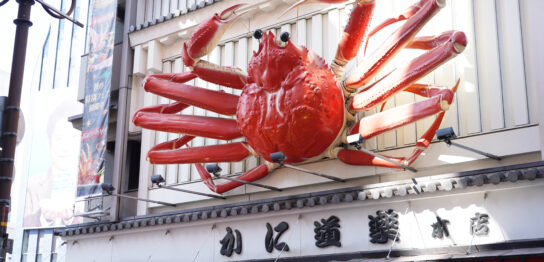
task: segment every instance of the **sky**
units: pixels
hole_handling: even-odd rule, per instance
[[[24,109],[25,100],[28,100],[29,88],[32,81],[35,66],[38,61],[49,24],[52,18],[47,14],[39,4],[34,4],[31,9],[31,20],[34,24],[29,29],[25,67],[21,105]],[[0,30],[2,34],[2,41],[0,41],[0,96],[7,96],[9,88],[9,80],[12,62],[14,44],[14,40],[16,27],[13,21],[17,17],[18,3],[14,0],[9,0],[8,3],[0,7]],[[21,176],[16,176],[13,184],[11,193],[12,197],[12,211],[10,215],[13,221],[17,221],[18,208],[22,207],[18,201],[18,197],[20,197],[20,183],[26,183],[26,179],[21,179]],[[18,146],[16,158],[21,156],[21,153],[24,149]],[[17,168],[22,169],[18,166],[15,167],[17,173]],[[26,118],[30,117],[27,112]]]
[[[2,35],[3,41],[0,41],[0,96],[6,96],[8,91],[9,83],[9,76],[11,65],[13,48],[13,44],[15,32],[15,25],[13,22],[16,16],[17,12],[17,4],[15,0],[10,0],[9,2],[0,8],[0,24],[2,28]]]
[[[15,0],[9,0],[8,3],[0,7],[0,26],[2,34],[2,41],[0,41],[0,96],[7,96],[9,85],[9,77],[11,69],[16,26],[12,21],[17,18],[18,4]],[[33,66],[40,51],[43,43],[43,31],[47,32],[47,29],[51,18],[43,9],[40,5],[36,3],[31,7],[31,20],[34,24],[29,29],[29,35],[27,47],[27,55],[25,69],[25,80],[32,72]]]

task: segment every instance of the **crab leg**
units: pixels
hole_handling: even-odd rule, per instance
[[[180,148],[180,147],[185,145],[191,141],[195,138],[195,136],[185,135],[181,137],[174,140],[169,141],[158,144],[153,147],[148,151],[150,152],[154,151],[167,150],[172,150]],[[149,154],[148,152],[148,156],[149,158]]]
[[[395,112],[397,108],[365,118],[354,125],[350,134],[360,133],[362,137],[367,139],[400,126],[413,122],[426,116],[431,115],[433,111],[437,111],[438,115],[431,126],[417,142],[416,147],[409,157],[395,157],[385,156],[391,159],[395,160],[404,165],[409,165],[414,162],[417,158],[430,144],[443,119],[445,112],[451,103],[460,81],[458,80],[456,84],[451,90],[430,85],[418,84],[414,84],[403,90],[425,97],[430,97],[431,99],[407,105],[401,108],[401,112]],[[359,165],[375,165],[394,168],[399,168],[398,166],[360,151],[343,149],[338,154],[338,158],[342,161],[348,164]],[[436,102],[429,102],[437,99],[439,97],[440,108],[437,107]],[[378,124],[378,122],[385,122],[385,128]],[[414,110],[412,113],[403,110]]]
[[[397,69],[374,86],[366,91],[356,94],[350,103],[350,110],[355,111],[363,111],[368,110],[384,102],[390,97],[399,92],[428,73],[463,51],[466,44],[466,38],[463,32],[458,32],[446,42],[430,51],[418,57],[409,63],[402,67]]]
[[[215,14],[200,24],[191,35],[188,41],[184,42],[182,50],[182,59],[185,65],[191,68],[192,72],[202,79],[206,81],[225,86],[238,89],[242,89],[247,82],[247,76],[242,70],[234,68],[217,65],[200,59],[200,58],[210,54],[220,41],[224,33],[238,18],[250,10],[240,11],[246,4],[237,4],[226,9],[219,14]]]
[[[194,66],[192,72],[196,74],[200,78],[208,82],[236,89],[242,89],[247,82],[248,77],[241,69],[224,66],[220,66],[204,60],[199,60]]]
[[[431,50],[453,39],[459,39],[466,38],[463,32],[454,30],[450,30],[452,31],[447,31],[437,36],[427,36],[415,37],[405,48],[414,49]]]
[[[445,0],[427,0],[421,9],[420,9],[412,16],[378,48],[375,52],[365,59],[364,63],[357,67],[356,69],[343,83],[344,88],[349,92],[353,92],[360,87],[366,84],[399,52],[410,42],[421,29],[445,4]]]
[[[183,110],[188,107],[189,107],[189,105],[179,102],[174,102],[176,103],[168,104],[160,104],[143,108],[137,111],[138,112],[162,113],[169,114],[174,114],[179,112]]]
[[[203,116],[185,115],[178,115],[162,114],[143,112],[138,112],[134,115],[133,120],[134,124],[143,128],[159,131],[174,133],[181,133],[189,135],[200,136],[210,138],[225,140],[230,140],[242,137],[242,135],[235,120]]]
[[[375,5],[374,0],[366,0],[364,1],[357,1],[350,15],[350,18],[346,26],[337,50],[336,56],[331,66],[332,69],[338,80],[342,80],[344,75],[344,66],[357,55],[359,49],[363,41],[365,41],[365,37],[373,12]]]
[[[379,166],[393,168],[402,168],[398,166],[386,161],[367,154],[361,151],[355,150],[345,149],[341,149],[337,155],[338,159],[347,164],[356,165],[366,165]],[[394,157],[382,155],[405,165],[409,165],[413,163],[425,149],[429,146],[431,141],[440,125],[443,119],[445,112],[440,112],[435,120],[431,126],[417,142],[415,148],[409,157]]]
[[[251,154],[246,143],[240,142],[234,143],[196,147],[185,148],[174,150],[150,150],[147,156],[151,164],[175,164],[198,163],[229,162],[234,161],[234,162],[243,160]]]
[[[409,19],[411,17],[417,13],[425,4],[428,0],[420,0],[420,1],[404,10],[404,12],[396,17],[389,18],[384,21],[374,28],[372,30],[368,35],[369,38],[384,28],[392,24]]]
[[[423,85],[412,85],[407,91],[415,93],[427,97],[431,96],[431,98],[420,102],[408,104],[390,109],[386,111],[363,118],[360,122],[359,127],[359,134],[365,139],[372,137],[418,120],[425,117],[444,111],[448,110],[450,105],[453,101],[454,93],[457,89],[459,82],[451,90],[447,89],[429,88]]]
[[[226,115],[235,115],[238,101],[238,96],[219,91],[211,90],[184,84],[182,83],[194,79],[196,75],[189,72],[184,73],[150,75],[143,81],[144,89],[149,92],[174,100],[178,101],[184,104],[196,106],[205,109],[218,113]],[[144,111],[153,110],[149,108],[145,108]]]
[[[157,145],[150,150],[147,157],[151,164],[170,164],[193,163],[205,184],[213,191],[220,194],[244,184],[234,181],[230,181],[216,186],[211,176],[202,166],[201,163],[240,161],[247,157],[252,153],[246,143],[240,142],[228,144],[179,149],[177,150],[170,149],[176,149],[186,144],[194,138],[194,136],[184,136],[178,139]],[[267,175],[270,169],[265,163],[252,169],[237,177],[237,179],[252,182],[260,179]]]
[[[196,169],[203,181],[206,186],[211,190],[216,193],[221,194],[234,188],[244,185],[243,183],[238,182],[234,181],[230,181],[217,185],[216,186],[210,174],[203,168],[201,164],[195,164]],[[270,170],[269,166],[265,164],[262,164],[252,169],[237,177],[236,178],[240,180],[251,182],[264,178],[268,174]]]

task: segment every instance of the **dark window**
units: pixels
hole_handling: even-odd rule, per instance
[[[139,183],[140,161],[141,149],[141,145],[140,141],[134,141],[130,140],[127,144],[127,164],[126,173],[128,174],[128,178],[126,184],[127,185],[126,190],[134,190],[138,189]]]

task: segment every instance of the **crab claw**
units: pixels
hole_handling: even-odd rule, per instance
[[[241,8],[247,4],[237,4],[226,9],[219,14],[215,14],[211,17],[201,23],[194,31],[188,41],[184,42],[182,49],[182,55],[183,61],[186,66],[193,66],[202,57],[209,54],[216,46],[225,32],[237,19],[250,10],[239,11]]]
[[[304,4],[313,3],[317,3],[322,2],[320,3],[336,4],[340,3],[347,2],[347,0],[300,0],[294,4],[287,9],[283,12],[281,13],[279,17],[281,17],[285,15],[285,14],[293,9],[298,7]],[[363,0],[358,0],[359,2]]]

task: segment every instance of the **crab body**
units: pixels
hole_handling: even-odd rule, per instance
[[[344,102],[341,90],[336,84],[333,74],[324,60],[304,47],[300,48],[289,42],[283,47],[279,46],[274,35],[270,31],[261,43],[258,52],[253,55],[248,67],[248,82],[244,87],[238,103],[236,118],[242,133],[247,139],[250,146],[260,155],[270,161],[270,154],[276,152],[283,152],[287,157],[286,161],[292,163],[301,162],[319,155],[327,149],[337,137],[344,124]]]
[[[257,30],[254,35],[259,41],[259,47],[249,62],[247,73],[235,68],[217,65],[200,59],[212,52],[222,35],[236,19],[250,10],[244,5],[235,5],[206,20],[194,30],[189,40],[182,45],[182,61],[192,72],[149,75],[143,82],[144,90],[177,101],[171,104],[157,105],[140,109],[133,117],[134,124],[148,129],[184,134],[180,138],[156,145],[148,153],[148,160],[155,164],[194,164],[204,183],[214,192],[222,193],[247,183],[263,178],[280,165],[270,154],[282,152],[284,164],[315,161],[324,158],[335,158],[350,165],[366,165],[399,168],[394,162],[405,165],[411,165],[429,145],[454,97],[457,85],[451,89],[435,85],[417,84],[418,80],[464,50],[467,44],[465,34],[459,31],[446,31],[438,36],[415,37],[422,27],[445,5],[445,0],[420,0],[400,14],[377,25],[374,30],[367,32],[375,5],[374,0],[357,0],[341,39],[334,59],[329,65],[320,57],[303,46],[298,46],[289,41],[288,34],[282,34],[280,43],[273,33]],[[417,142],[411,154],[406,157],[389,157],[389,162],[356,149],[346,141],[348,136],[355,135],[362,141],[383,133],[432,115],[436,115],[434,122]],[[216,184],[200,163],[240,161],[252,155],[264,158],[264,163],[225,183]],[[405,20],[403,24],[374,51],[364,56],[363,60],[351,74],[346,77],[344,68],[377,32],[387,26]],[[427,52],[389,72],[379,80],[373,79],[404,48],[422,49]],[[397,92],[408,92],[428,99],[383,111],[383,107]],[[196,77],[218,85],[241,90],[239,95],[184,84]],[[190,106],[195,106],[226,116],[236,115],[236,119],[175,114]],[[232,142],[223,144],[182,148],[197,136]],[[293,7],[312,2],[341,3],[347,0],[299,0]],[[379,107],[378,113],[356,121],[356,114]],[[241,138],[245,138],[246,142],[233,142]]]

